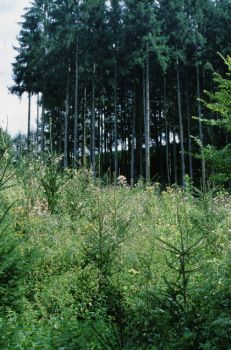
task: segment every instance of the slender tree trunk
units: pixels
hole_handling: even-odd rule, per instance
[[[146,43],[146,78],[144,84],[144,100],[145,108],[144,113],[145,117],[144,120],[145,140],[145,166],[146,182],[150,183],[150,107],[149,86],[149,43]]]
[[[77,27],[76,40],[76,58],[75,67],[76,71],[75,78],[75,103],[74,122],[74,167],[77,167],[78,153],[78,113],[79,107],[78,109],[79,99],[79,34],[78,29]],[[80,1],[77,1],[77,7],[79,2]]]
[[[101,118],[101,144],[103,157],[102,162],[103,162],[103,166],[105,166],[106,160],[106,155],[105,138],[105,106],[103,103],[103,106]]]
[[[178,184],[178,177],[177,164],[176,147],[176,132],[175,127],[174,125],[173,132],[173,158],[174,174],[174,183],[177,184]]]
[[[165,133],[166,151],[166,165],[167,179],[168,187],[170,184],[170,176],[169,159],[169,139],[168,128],[167,111],[166,91],[166,78],[164,74],[164,111],[165,129]]]
[[[45,53],[47,49],[47,31],[49,19],[48,16],[48,8],[49,6],[48,1],[44,1],[43,4],[42,9],[43,13],[42,30],[43,53],[45,56]],[[46,144],[45,135],[45,101],[44,92],[42,92],[41,100],[42,104],[41,119],[41,136],[40,134],[41,140],[41,152],[43,153],[45,150],[45,142]],[[43,82],[42,87],[43,87],[43,91],[45,91],[45,87]]]
[[[139,86],[143,84],[140,80],[138,87],[136,84],[136,91],[135,89],[136,95],[136,124],[135,122],[136,129],[136,133],[137,137],[136,140],[136,155],[137,173],[138,178],[139,176],[143,177],[143,138],[144,118],[144,109],[140,103],[141,102],[143,98],[143,94],[141,89],[139,89]],[[144,69],[143,72],[144,74]]]
[[[87,94],[86,80],[85,78],[84,85],[84,91],[83,112],[83,116],[82,133],[82,139],[83,137],[82,146],[82,151],[83,163],[83,167],[85,170],[87,166],[86,151],[86,112]]]
[[[31,92],[29,92],[28,95],[28,122],[27,139],[27,149],[29,150],[31,146]]]
[[[153,136],[155,141],[155,145],[156,149],[159,149],[160,148],[159,137],[159,128],[158,115],[156,111],[154,111],[154,119],[156,122],[156,131]]]
[[[102,160],[102,111],[100,107],[98,118],[98,140],[99,144],[98,149],[98,173],[99,179],[101,176]]]
[[[107,169],[109,165],[108,164],[108,144],[107,129],[107,122],[105,118],[105,114],[106,112],[104,107],[104,144],[105,158],[104,156],[106,165]]]
[[[163,177],[164,171],[164,165],[163,144],[163,140],[162,123],[161,119],[162,117],[162,107],[160,102],[159,106],[158,117],[158,130],[159,148],[159,166],[160,180],[162,185],[164,185],[164,180],[163,182],[164,175]]]
[[[96,69],[95,62],[93,63],[92,82],[92,105],[91,124],[91,143],[90,152],[91,162],[91,166],[93,173],[94,178],[96,175],[96,170],[95,151],[95,67]]]
[[[136,111],[136,93],[134,89],[133,102],[133,112],[132,125],[132,129],[131,146],[131,178],[130,183],[131,181],[131,186],[135,185],[134,184],[134,174],[135,152],[135,129]]]
[[[44,138],[45,126],[45,114],[44,99],[44,93],[42,96],[42,108],[41,123],[41,151],[43,154],[44,150],[44,142],[45,136]]]
[[[37,153],[39,149],[39,92],[37,95],[37,110],[36,123],[37,127],[36,134],[36,143]]]
[[[139,167],[139,174],[142,178],[143,176],[143,125],[140,125],[144,123],[143,122],[140,115],[138,123],[139,123],[139,129],[138,136],[139,142],[137,146],[138,150]]]
[[[53,151],[53,141],[52,126],[52,119],[50,116],[49,121],[49,131],[50,145],[50,152],[52,155]]]
[[[186,102],[187,120],[187,124],[188,142],[188,150],[189,156],[188,154],[189,160],[189,168],[190,178],[192,182],[193,180],[193,172],[192,155],[192,149],[191,132],[191,124],[189,104],[188,80],[187,71],[186,74]]]
[[[70,60],[68,60],[68,64],[67,81],[66,95],[65,108],[65,114],[64,133],[64,168],[67,168],[68,166],[68,142],[69,136],[68,138],[69,132],[69,101],[70,95],[69,97],[70,91]]]
[[[115,72],[114,81],[114,144],[115,148],[114,161],[114,180],[115,184],[117,182],[118,174],[118,130],[117,111],[117,60],[115,55],[115,67],[114,74]],[[115,49],[116,51],[116,48]]]
[[[203,133],[202,122],[202,117],[201,104],[200,97],[201,99],[200,92],[200,83],[199,66],[197,61],[196,64],[196,68],[197,86],[197,90],[198,108],[199,126],[199,134],[201,146],[201,155],[202,157],[201,162],[202,180],[202,189],[205,190],[206,186],[206,177],[205,160],[203,156],[204,137]]]
[[[178,108],[179,125],[180,131],[180,139],[181,157],[181,182],[183,187],[185,187],[185,167],[184,148],[184,141],[183,122],[182,114],[181,101],[181,95],[180,84],[179,71],[179,67],[178,58],[177,61],[177,90]]]
[[[59,126],[58,134],[59,132],[58,141],[58,148],[60,155],[63,151],[63,119],[65,112],[60,111],[59,117],[58,128]]]
[[[98,165],[97,162],[100,161],[100,139],[99,122],[99,105],[96,110],[95,117],[95,127],[96,133],[95,138],[96,142],[95,149],[98,150],[97,153],[98,157],[97,158],[96,165]],[[98,166],[96,166],[96,174],[97,172]]]

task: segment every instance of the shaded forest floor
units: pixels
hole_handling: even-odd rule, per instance
[[[78,171],[67,171],[61,174],[57,170],[58,163],[54,161],[48,165],[37,161],[22,160],[17,167],[7,166],[3,178],[8,182],[1,182],[0,263],[0,350],[17,349],[33,350],[110,349],[231,349],[231,268],[231,196],[222,190],[214,189],[204,193],[189,187],[185,191],[171,187],[161,192],[158,184],[147,186],[140,182],[134,188],[106,186],[93,180],[90,172]]]

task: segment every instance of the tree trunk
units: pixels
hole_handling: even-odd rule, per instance
[[[115,72],[114,81],[114,144],[115,148],[114,161],[114,180],[115,184],[117,182],[118,174],[118,132],[117,113],[117,61],[115,56],[115,69],[114,74]],[[115,49],[116,51],[116,48]]]
[[[144,111],[145,107],[144,94],[144,88],[143,91],[143,96],[142,94],[142,90],[137,87],[136,90],[136,128],[137,142],[136,147],[137,163],[138,171],[137,175],[143,177],[143,138],[144,118]],[[143,97],[143,109],[140,103],[142,99]],[[144,79],[144,68],[143,70],[143,81]],[[141,81],[138,86],[142,85]],[[144,80],[143,82],[143,88],[144,86]]]
[[[134,172],[135,154],[135,129],[136,111],[136,94],[134,90],[133,101],[133,112],[132,125],[132,129],[131,146],[131,178],[130,180],[131,186],[134,186]]]
[[[86,80],[85,78],[84,85],[84,92],[83,111],[83,115],[82,132],[82,139],[83,137],[82,144],[82,153],[83,163],[83,167],[85,170],[87,166],[86,151],[86,111],[87,95]]]
[[[177,60],[177,91],[178,109],[179,124],[180,132],[180,139],[181,157],[181,182],[183,187],[185,187],[185,168],[184,149],[184,141],[183,122],[182,116],[181,99],[180,83],[179,72],[179,67],[178,58]]]
[[[108,162],[108,144],[107,129],[107,122],[105,116],[106,111],[104,107],[104,133],[103,131],[104,137],[104,151],[105,155],[104,158],[106,165],[107,169],[109,167]]]
[[[53,141],[52,126],[52,119],[50,116],[49,121],[49,132],[50,146],[50,152],[52,155],[53,151]]]
[[[44,146],[45,141],[44,143],[45,137],[44,138],[45,126],[45,115],[44,100],[44,95],[43,93],[42,100],[42,108],[41,123],[41,151],[43,154],[44,150],[45,147]]]
[[[158,115],[158,130],[159,148],[159,171],[161,184],[164,185],[163,176],[164,178],[164,164],[163,145],[163,141],[162,124],[162,120],[161,122],[162,114],[162,107],[160,102],[159,106]]]
[[[175,127],[174,125],[173,132],[173,158],[174,174],[174,182],[177,186],[178,182],[178,176],[177,165],[176,148],[176,134]]]
[[[193,180],[193,172],[192,155],[192,150],[191,133],[191,125],[189,103],[188,83],[188,78],[187,73],[186,71],[186,102],[187,120],[187,126],[188,140],[188,144],[189,168],[190,178],[192,182]]]
[[[205,190],[206,186],[206,177],[205,160],[203,156],[204,137],[203,133],[202,122],[202,117],[201,104],[200,97],[201,99],[200,92],[200,79],[198,62],[196,62],[196,69],[197,87],[198,110],[199,124],[199,134],[201,146],[201,155],[202,157],[201,162],[202,180],[202,189]]]
[[[92,82],[92,104],[91,123],[91,141],[90,150],[91,166],[94,178],[96,175],[96,171],[95,152],[95,67],[95,62],[93,63]]]
[[[103,152],[102,147],[102,109],[100,108],[98,115],[98,144],[99,142],[98,149],[98,176],[101,177],[102,159]]]
[[[36,123],[37,127],[36,134],[36,143],[37,153],[39,149],[39,92],[37,95],[37,110]]]
[[[168,128],[167,111],[166,91],[166,78],[164,74],[164,111],[165,129],[165,133],[166,151],[166,163],[167,181],[169,187],[170,185],[170,175],[169,158],[169,139]]]
[[[27,139],[27,149],[29,150],[31,146],[31,92],[29,92],[28,95],[28,122]]]
[[[64,168],[67,168],[68,166],[68,144],[69,134],[68,130],[69,126],[69,101],[70,95],[69,97],[70,89],[70,60],[68,60],[68,64],[67,81],[66,95],[65,108],[65,115],[64,134]]]
[[[106,113],[105,109],[105,105],[103,104],[102,114],[101,118],[102,116],[102,123],[101,138],[102,138],[101,143],[103,158],[102,163],[103,161],[103,165],[105,168],[106,160],[106,144],[105,137],[106,139],[105,134],[105,113]]]
[[[65,113],[65,112],[60,111],[59,115],[58,130],[59,135],[58,138],[58,150],[60,154],[63,152],[63,117]]]
[[[146,78],[144,84],[144,100],[145,108],[144,113],[145,117],[144,120],[145,140],[145,166],[146,182],[150,183],[150,108],[149,87],[149,45],[150,44],[146,43]]]
[[[78,116],[79,92],[79,34],[78,29],[77,27],[76,40],[76,59],[75,66],[76,70],[75,79],[75,102],[74,121],[74,163],[74,167],[77,167],[78,153]],[[78,23],[77,26],[79,25]]]

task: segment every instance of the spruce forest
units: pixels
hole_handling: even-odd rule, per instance
[[[202,145],[207,144],[223,147],[229,135],[223,130],[208,129],[201,123],[204,113],[207,119],[214,118],[214,114],[204,110],[200,100],[203,96],[203,90],[214,90],[213,72],[224,73],[225,67],[217,52],[225,56],[230,53],[231,5],[229,0],[215,1],[209,0],[185,1],[181,0],[161,1],[146,0],[108,1],[100,0],[70,1],[53,1],[37,0],[25,11],[18,39],[19,43],[17,56],[13,65],[13,71],[15,84],[10,90],[20,96],[24,93],[28,93],[29,105],[31,95],[37,95],[40,109],[36,142],[41,151],[47,150],[64,155],[64,167],[79,165],[92,168],[94,175],[101,176],[107,174],[116,179],[120,173],[132,183],[142,176],[148,181],[153,179],[164,184],[175,184],[184,185],[184,177],[187,173],[194,182],[201,185],[201,179],[205,180],[205,168],[192,156],[199,151],[198,144],[192,136],[198,139]],[[28,120],[28,148],[31,141],[30,120]],[[191,119],[196,115],[200,120]]]
[[[13,83],[8,90],[19,97],[28,94],[28,133],[13,138],[0,127],[0,350],[231,350],[231,133],[231,0],[33,0],[23,13],[12,67]],[[37,98],[36,131],[32,126],[32,99]]]

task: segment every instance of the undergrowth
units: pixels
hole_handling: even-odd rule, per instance
[[[0,350],[54,350],[157,349],[196,350],[231,349],[231,271],[230,267],[231,251],[230,237],[231,231],[231,198],[226,192],[212,189],[205,193],[192,189],[168,188],[162,192],[158,184],[137,186],[133,188],[107,186],[93,179],[91,172],[85,170],[60,172],[57,159],[22,159],[19,164],[13,165],[6,147],[1,153],[0,201]]]

